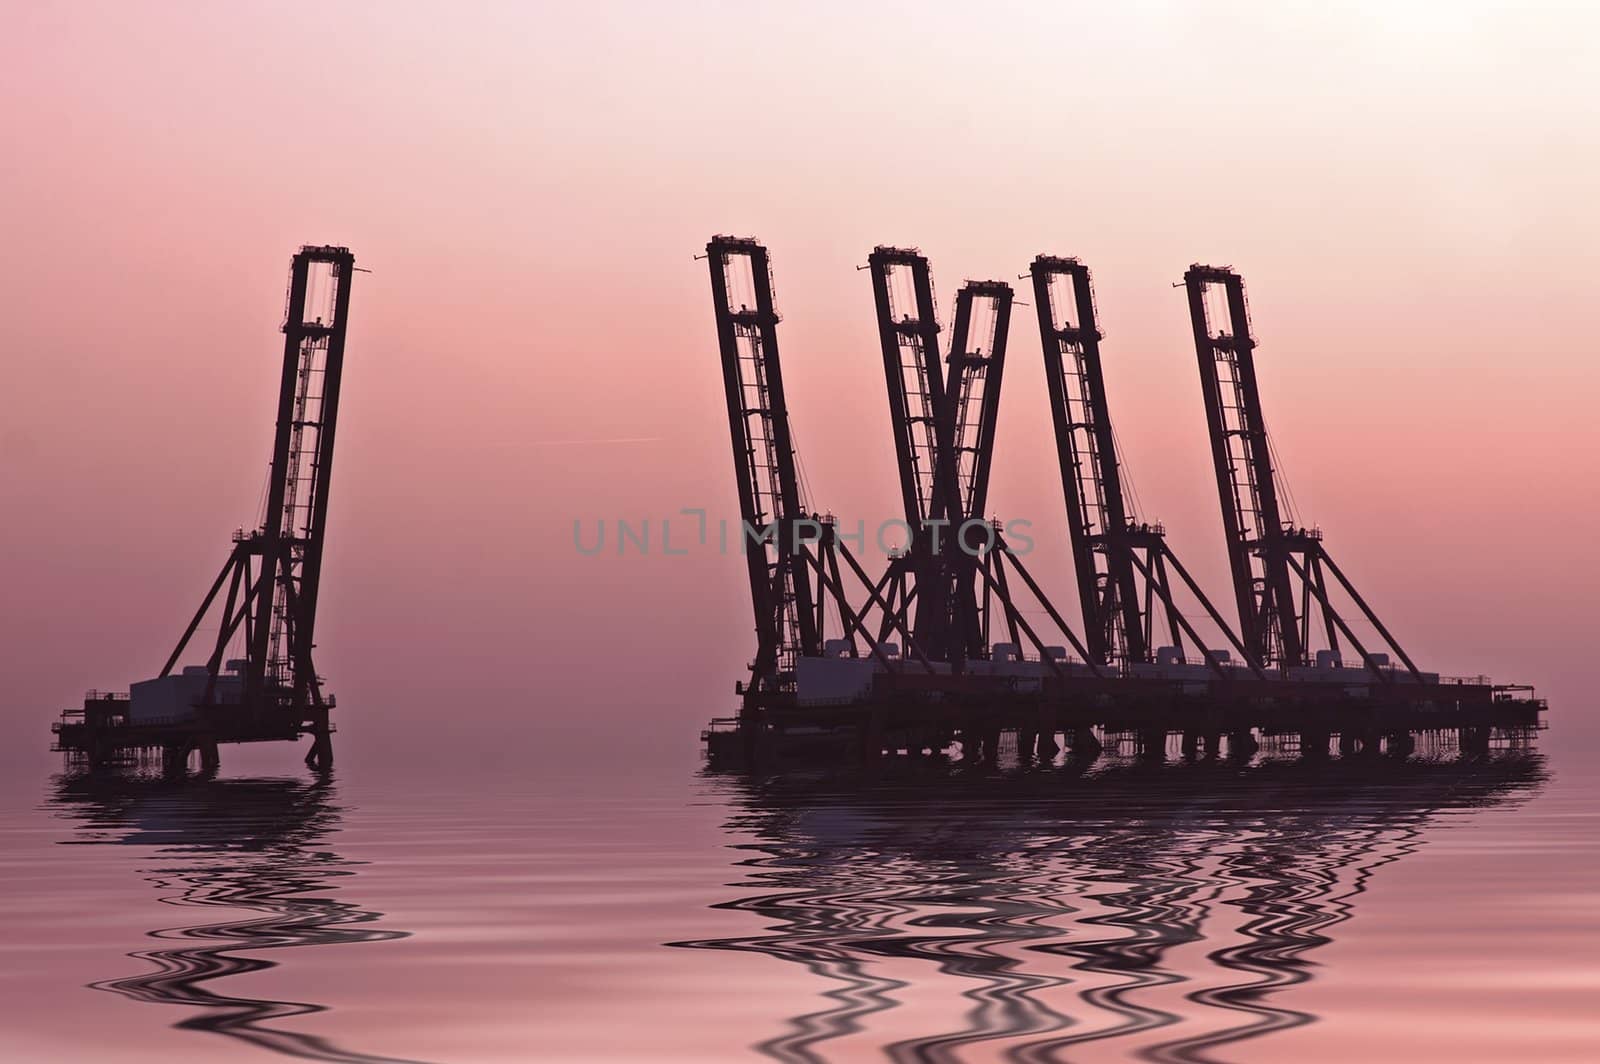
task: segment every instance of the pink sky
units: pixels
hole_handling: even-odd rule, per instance
[[[1095,273],[1113,414],[1145,516],[1165,520],[1173,544],[1219,602],[1227,602],[1222,542],[1183,298],[1169,287],[1191,261],[1233,264],[1248,281],[1270,425],[1301,511],[1424,667],[1535,682],[1556,701],[1556,726],[1582,730],[1600,530],[1594,280],[1600,270],[1599,15],[1522,5],[1126,6],[783,8],[730,3],[613,8],[224,5],[18,7],[10,16],[0,65],[7,413],[0,421],[0,700],[15,732],[44,746],[46,720],[91,686],[116,687],[154,673],[225,554],[232,529],[255,521],[270,439],[285,267],[299,243],[348,243],[366,268],[355,291],[319,640],[347,743],[404,744],[436,713],[501,722],[529,737],[574,714],[598,735],[624,719],[691,747],[698,722],[731,709],[731,686],[751,650],[744,571],[737,557],[577,558],[571,522],[736,510],[702,247],[712,233],[756,235],[773,250],[793,421],[816,505],[869,519],[893,515],[897,494],[864,258],[877,242],[920,245],[947,299],[964,276],[1014,278],[1038,252],[1081,256]],[[1040,529],[1037,569],[1073,608],[1037,338],[1023,313],[1015,324],[990,506]]]

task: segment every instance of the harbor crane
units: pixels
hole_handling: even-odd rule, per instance
[[[1282,670],[1321,666],[1342,667],[1341,639],[1354,650],[1362,666],[1383,685],[1406,679],[1421,685],[1429,681],[1327,552],[1321,530],[1296,524],[1285,517],[1280,471],[1275,467],[1258,388],[1246,292],[1241,276],[1229,268],[1193,265],[1184,276],[1240,628],[1252,661]],[[1381,643],[1369,648],[1341,614],[1329,592],[1330,577],[1354,603]],[[1319,618],[1324,645],[1315,647],[1313,617]],[[1403,673],[1391,665],[1391,653],[1404,665]]]
[[[349,312],[356,260],[347,247],[306,245],[292,258],[282,332],[284,340],[276,423],[263,519],[254,530],[237,532],[227,559],[156,678],[133,684],[127,695],[90,692],[81,710],[68,710],[53,727],[58,748],[96,768],[159,755],[166,773],[182,773],[191,754],[198,751],[203,772],[217,769],[219,743],[312,739],[306,764],[325,770],[332,762],[330,711],[336,702],[324,689],[313,658]],[[207,616],[216,618],[216,635],[202,664],[178,667]],[[243,643],[241,657],[226,656],[236,641]]]

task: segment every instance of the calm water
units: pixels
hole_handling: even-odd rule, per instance
[[[1538,758],[1498,756],[1484,761],[1261,763],[1245,770],[1205,764],[1148,768],[1107,758],[1086,773],[1062,766],[1008,773],[926,765],[878,776],[749,781],[696,774],[623,775],[608,793],[592,782],[498,778],[399,784],[360,776],[229,779],[183,786],[49,779],[5,814],[0,919],[4,1060],[599,1061],[603,1060],[974,1061],[1600,1060],[1600,788]]]

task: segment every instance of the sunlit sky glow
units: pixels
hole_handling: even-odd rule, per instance
[[[1594,279],[1600,266],[1600,14],[1576,4],[658,5],[32,5],[11,12],[1,63],[7,414],[0,421],[0,552],[6,577],[0,628],[4,713],[32,730],[90,686],[117,687],[156,670],[240,525],[254,520],[268,451],[285,267],[299,243],[348,243],[366,268],[356,287],[319,653],[351,732],[402,745],[442,706],[543,736],[561,707],[585,706],[585,725],[693,742],[693,724],[726,708],[751,646],[743,569],[737,558],[577,558],[571,522],[666,517],[686,506],[736,512],[704,265],[692,260],[712,233],[756,235],[773,249],[794,426],[816,504],[864,518],[893,515],[897,494],[864,258],[878,242],[921,246],[947,299],[963,277],[1014,278],[1038,252],[1081,256],[1095,273],[1113,415],[1139,496],[1216,599],[1225,600],[1225,567],[1183,298],[1170,287],[1193,260],[1234,264],[1249,284],[1270,423],[1301,510],[1418,659],[1445,673],[1485,671],[1575,696],[1588,662],[1599,519]],[[1035,521],[1042,575],[1072,605],[1037,336],[1017,315],[990,502],[994,512]]]

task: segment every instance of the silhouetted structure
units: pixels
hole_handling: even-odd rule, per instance
[[[970,522],[992,536],[984,516],[1013,296],[1010,286],[1000,281],[966,282],[957,293],[948,357],[943,358],[929,261],[916,250],[878,247],[869,259],[905,521],[911,535],[905,551],[891,562],[887,601],[901,617],[915,605],[913,635],[927,657],[961,671],[965,661],[986,659],[992,601],[990,556],[980,540],[972,540]],[[980,565],[990,574],[978,581]]]
[[[994,758],[1002,733],[1015,732],[1023,749],[1048,758],[1064,743],[1086,753],[1125,739],[1147,756],[1161,758],[1174,732],[1186,756],[1250,755],[1262,738],[1291,736],[1310,758],[1324,755],[1335,733],[1342,752],[1410,752],[1419,733],[1449,733],[1465,752],[1484,752],[1494,739],[1521,743],[1539,727],[1543,704],[1526,688],[1420,672],[1322,549],[1320,534],[1281,519],[1260,409],[1241,282],[1232,272],[1197,266],[1186,275],[1242,627],[1236,635],[1168,545],[1163,526],[1140,520],[1125,494],[1100,363],[1100,332],[1088,270],[1076,259],[1039,255],[1031,270],[1085,635],[1080,638],[1006,542],[1001,524],[984,518],[1013,292],[1002,282],[969,282],[960,289],[943,366],[930,264],[916,249],[877,247],[869,262],[908,544],[873,581],[844,547],[833,516],[819,517],[802,501],[783,391],[768,250],[749,238],[716,237],[707,245],[743,521],[755,549],[748,552],[758,647],[737,720],[713,721],[704,736],[713,762],[738,764],[798,754],[837,759],[940,750],[959,739],[967,754]],[[1404,664],[1404,671],[1362,645],[1328,595],[1324,571],[1332,575]],[[1179,591],[1190,596],[1229,646],[1210,647],[1177,601]],[[1205,302],[1213,285],[1227,292],[1225,326],[1214,326]],[[1319,605],[1329,647],[1311,655],[1311,601]],[[1340,660],[1341,637],[1361,655],[1360,669]],[[840,557],[858,582],[854,592],[845,586]],[[829,601],[839,638],[830,638]]]
[[[1419,684],[1427,681],[1326,554],[1319,530],[1299,527],[1285,520],[1280,505],[1281,486],[1273,462],[1257,385],[1245,292],[1241,277],[1229,269],[1195,265],[1185,277],[1240,624],[1254,659],[1264,664],[1297,667],[1312,665],[1311,601],[1320,608],[1331,661],[1340,655],[1339,635],[1342,631],[1375,677],[1391,683],[1387,658],[1369,654],[1339,615],[1328,594],[1324,565],[1354,598],[1366,618]],[[1222,295],[1220,313],[1214,314],[1207,297]]]
[[[1220,673],[1228,653],[1209,649],[1173,598],[1173,573],[1196,599],[1233,647],[1243,653],[1245,649],[1169,547],[1163,526],[1139,520],[1125,492],[1101,366],[1099,326],[1089,271],[1079,260],[1041,255],[1033,261],[1031,272],[1079,595],[1089,650],[1103,664],[1123,663],[1131,672],[1145,664],[1181,664],[1187,637],[1200,652],[1200,663]],[[1163,656],[1155,643],[1162,634],[1171,642]],[[1164,613],[1164,632],[1156,626],[1157,611]]]
[[[54,727],[58,748],[96,768],[159,753],[168,772],[182,772],[191,752],[199,751],[203,771],[217,768],[219,743],[313,739],[306,763],[323,769],[332,764],[330,696],[324,693],[312,659],[354,257],[346,247],[305,246],[292,259],[283,332],[285,341],[274,444],[263,524],[249,533],[238,532],[228,559],[156,679],[134,684],[128,696],[90,692],[81,710],[68,710]],[[213,611],[226,584],[215,640],[205,663],[173,672],[205,618]],[[237,634],[242,636],[244,657],[224,660]]]

